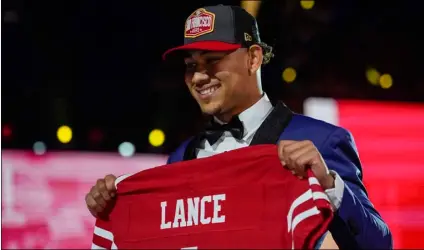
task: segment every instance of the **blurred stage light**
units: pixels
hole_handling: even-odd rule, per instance
[[[306,10],[312,9],[315,3],[315,1],[313,0],[301,0],[300,3],[301,7]]]
[[[159,146],[163,145],[163,144],[165,140],[165,135],[163,131],[159,129],[153,129],[149,134],[149,135],[148,139],[150,144],[155,147],[159,147]]]
[[[38,141],[36,142],[35,142],[33,146],[33,150],[36,155],[43,155],[46,151],[46,146],[44,142]]]
[[[102,134],[101,130],[97,129],[92,129],[94,130],[91,130],[89,134],[89,138],[90,142],[95,143],[99,143],[103,138],[103,132]]]
[[[374,68],[370,68],[366,70],[366,77],[369,82],[373,85],[378,85],[380,77],[380,73],[375,69]]]
[[[135,151],[135,147],[132,143],[128,142],[123,142],[119,145],[118,150],[121,156],[126,157],[130,157],[134,155]]]
[[[65,144],[70,142],[72,139],[72,131],[70,127],[64,125],[60,127],[59,128],[57,131],[57,137],[60,142]]]
[[[388,89],[388,88],[392,87],[393,83],[393,80],[390,74],[383,74],[379,79],[380,86],[384,89]]]
[[[296,77],[297,74],[295,69],[291,67],[289,67],[285,69],[282,74],[282,77],[285,82],[290,83],[294,81],[295,81]]]
[[[4,125],[3,126],[2,131],[2,135],[5,137],[10,137],[12,134],[12,129],[10,125],[6,124]]]
[[[256,17],[258,17],[257,16],[261,2],[260,0],[243,0],[245,1],[241,1],[241,7],[244,9],[253,16]]]

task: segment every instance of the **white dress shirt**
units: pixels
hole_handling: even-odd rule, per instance
[[[202,158],[211,156],[220,153],[249,146],[252,140],[254,135],[263,122],[273,109],[273,107],[269,99],[265,93],[259,101],[243,112],[238,116],[244,127],[244,134],[241,140],[234,138],[230,132],[226,131],[215,144],[211,145],[207,140],[203,140],[200,144],[200,148],[197,149],[197,158]],[[335,188],[325,190],[332,204],[334,210],[338,209],[342,200],[344,188],[344,182],[335,171],[330,171],[335,177]],[[215,118],[216,122],[222,123],[222,122]]]

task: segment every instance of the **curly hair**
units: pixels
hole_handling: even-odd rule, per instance
[[[273,47],[270,46],[263,42],[259,42],[258,44],[260,45],[263,51],[263,64],[265,65],[269,63],[271,59],[275,56],[273,52]]]

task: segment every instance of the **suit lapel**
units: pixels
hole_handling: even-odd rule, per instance
[[[201,135],[197,135],[189,142],[184,153],[183,158],[184,161],[195,159],[196,159],[196,148],[200,145],[201,139]]]
[[[250,145],[269,144],[276,144],[278,141],[282,133],[289,123],[292,117],[293,113],[283,102],[279,101],[275,107],[261,125],[255,134],[250,144]]]

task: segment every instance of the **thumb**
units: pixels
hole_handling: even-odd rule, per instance
[[[116,192],[115,181],[117,179],[116,176],[112,175],[108,175],[104,178],[106,186],[106,187],[109,192],[112,193]]]

